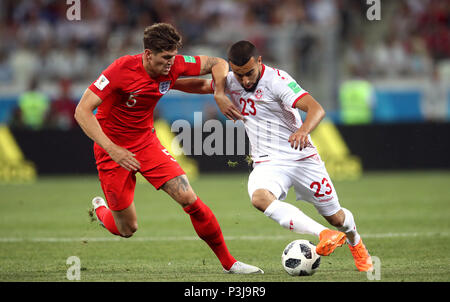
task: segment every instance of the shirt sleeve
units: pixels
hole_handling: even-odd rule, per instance
[[[274,94],[286,105],[290,107],[295,108],[296,104],[301,98],[309,93],[305,90],[289,75],[283,71],[279,71],[279,75],[273,83],[272,89]]]
[[[89,89],[93,92],[100,98],[104,101],[112,94],[116,92],[119,88],[120,78],[119,80],[120,70],[119,72],[120,67],[117,59],[106,69],[102,73],[97,79],[97,80],[90,85]]]
[[[175,59],[174,65],[175,65],[177,72],[179,76],[196,76],[200,75],[200,71],[201,65],[200,58],[201,57],[197,56],[177,55]]]

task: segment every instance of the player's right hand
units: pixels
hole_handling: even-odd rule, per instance
[[[140,169],[140,165],[139,161],[135,158],[135,154],[134,154],[126,149],[117,145],[115,145],[110,148],[107,151],[111,158],[117,163],[124,168],[129,171],[132,171],[130,170],[136,171]]]
[[[239,120],[243,120],[243,117],[240,112],[236,107],[226,95],[217,95],[217,93],[214,97],[217,104],[221,112],[229,119],[235,121]]]
[[[308,144],[309,142],[308,137],[308,133],[306,132],[301,128],[298,129],[298,130],[290,135],[289,140],[288,140],[291,145],[292,148],[296,150],[299,149],[300,151],[305,148]]]

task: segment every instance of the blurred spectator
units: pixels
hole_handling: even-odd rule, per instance
[[[5,83],[11,83],[13,79],[13,69],[8,59],[7,53],[1,47],[0,50],[0,82]]]
[[[272,23],[275,24],[287,25],[292,24],[299,24],[303,23],[307,21],[307,17],[306,12],[304,6],[298,4],[298,1],[294,0],[287,0],[285,5],[281,5],[274,7]]]
[[[336,25],[338,18],[338,13],[335,0],[311,0],[313,1],[308,1],[306,6],[308,14],[313,22],[318,25]]]
[[[87,69],[88,71],[89,61],[88,54],[80,48],[79,41],[75,39],[71,39],[60,49],[54,49],[49,55],[49,61],[51,73],[53,79],[68,78],[79,81],[84,79],[84,74]]]
[[[419,35],[412,34],[408,37],[406,49],[408,54],[408,73],[413,76],[420,77],[430,77],[432,73],[432,67],[433,63],[425,42],[423,38]]]
[[[48,116],[48,123],[50,127],[62,130],[69,130],[75,127],[76,123],[74,116],[75,111],[77,104],[75,100],[71,98],[71,84],[70,80],[66,79],[62,79],[59,84],[60,94],[57,98],[52,101],[49,115]]]
[[[347,72],[349,73],[350,77],[363,78],[367,78],[371,73],[373,60],[372,59],[371,54],[367,46],[365,41],[361,35],[353,36],[349,46],[346,51],[344,60],[347,68]]]
[[[10,59],[11,65],[13,69],[14,78],[15,84],[23,88],[26,88],[29,82],[32,81],[32,77],[37,73],[38,69],[39,60],[35,52],[33,52],[30,44],[26,41],[18,40],[19,46],[16,50],[12,52]]]
[[[36,76],[31,79],[29,86],[29,89],[20,96],[18,102],[18,107],[14,116],[13,126],[26,128],[33,130],[39,130],[44,128],[47,118],[50,102],[48,97],[43,93],[39,91],[39,82]]]
[[[26,11],[20,26],[17,33],[17,38],[21,40],[26,41],[32,46],[30,47],[36,48],[41,42],[49,39],[52,33],[51,27],[47,20],[43,18],[39,15],[40,12],[38,7],[29,6],[31,7]],[[30,2],[21,2],[24,3],[29,3],[32,5]]]
[[[372,122],[372,110],[374,103],[374,90],[372,84],[366,80],[348,80],[341,84],[339,93],[340,111],[340,118],[342,123],[347,124],[366,124]]]
[[[400,40],[394,34],[390,33],[385,39],[380,41],[375,47],[374,54],[373,52],[374,71],[377,76],[399,77],[405,75],[408,68],[408,57],[406,52]]]
[[[419,16],[418,30],[422,35],[427,43],[428,49],[435,60],[439,60],[450,57],[450,5],[449,1],[434,0],[430,0],[429,4],[423,12]]]
[[[446,119],[448,110],[447,106],[448,102],[446,101],[447,97],[447,87],[443,81],[440,74],[438,69],[434,67],[431,74],[432,74],[427,84],[424,95],[422,104],[422,108],[426,120],[442,121]]]

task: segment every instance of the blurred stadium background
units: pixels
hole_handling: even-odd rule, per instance
[[[336,126],[350,153],[355,154],[364,170],[379,169],[450,168],[449,154],[450,88],[450,5],[448,1],[420,0],[381,1],[381,20],[368,21],[367,14],[370,5],[364,0],[250,0],[246,1],[186,0],[127,1],[115,0],[80,1],[80,20],[67,20],[67,10],[76,2],[42,0],[36,1],[2,0],[0,7],[0,123],[12,130],[22,154],[12,151],[11,138],[3,133],[2,179],[25,178],[33,174],[32,162],[38,174],[65,173],[95,173],[89,140],[84,137],[73,118],[73,111],[83,92],[114,59],[126,54],[135,54],[142,51],[142,33],[144,27],[155,22],[170,22],[178,28],[184,40],[183,54],[202,54],[225,57],[228,46],[237,40],[247,39],[255,43],[260,50],[264,63],[287,71],[324,106],[329,121]],[[194,112],[203,112],[203,119],[217,118],[223,121],[211,96],[183,96],[182,100],[179,93],[171,92],[157,105],[159,116],[169,125],[179,118],[193,122]],[[227,166],[216,162],[221,157],[196,156],[202,170],[219,170]],[[20,169],[13,161],[24,160]],[[67,163],[66,157],[74,158],[73,164]],[[335,138],[329,145],[337,145]]]

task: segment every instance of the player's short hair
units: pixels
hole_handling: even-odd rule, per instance
[[[229,49],[228,52],[228,60],[235,65],[240,66],[242,66],[246,64],[252,57],[257,58],[257,50],[255,46],[251,42],[244,40],[243,40],[233,44]]]
[[[145,28],[143,41],[144,45],[144,49],[149,49],[157,53],[164,51],[169,51],[181,48],[182,46],[182,40],[181,36],[173,26],[169,24],[165,23],[156,23],[152,25]]]

